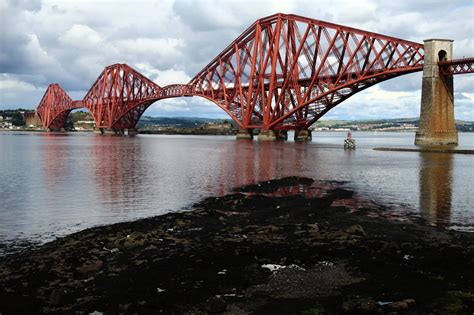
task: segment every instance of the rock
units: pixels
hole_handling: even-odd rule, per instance
[[[326,235],[327,238],[333,240],[347,240],[350,236],[350,234],[342,230],[338,230],[327,234]]]
[[[361,301],[358,309],[362,312],[360,313],[367,313],[367,314],[371,313],[376,309],[377,305],[375,301],[368,299],[370,300]]]
[[[188,222],[181,220],[176,220],[174,223],[175,227],[176,227],[180,228],[185,227],[189,225],[189,222]]]
[[[80,267],[79,267],[75,269],[81,273],[91,273],[96,272],[103,266],[103,262],[100,260],[93,260],[95,261],[91,261],[84,264]]]
[[[352,197],[354,193],[355,192],[346,189],[340,188],[336,188],[331,190],[330,190],[326,193],[332,197],[338,199],[347,199]]]
[[[203,305],[204,310],[210,313],[221,313],[225,311],[227,307],[227,304],[225,300],[219,296],[215,296],[208,299]]]
[[[229,315],[248,315],[249,313],[249,312],[235,305],[229,305],[224,314]]]
[[[398,301],[400,302],[394,302],[386,305],[386,309],[389,311],[402,311],[408,309],[408,305],[407,303],[403,301]]]
[[[51,291],[49,298],[49,304],[54,306],[59,305],[60,305],[61,301],[63,298],[64,294],[64,290],[58,288]]]
[[[312,233],[316,233],[320,231],[319,225],[317,224],[307,224],[308,230],[308,232]]]
[[[134,237],[130,236],[125,239],[123,246],[128,247],[135,247],[142,246],[145,244],[145,240],[143,238],[139,237]]]
[[[343,303],[341,308],[344,313],[348,313],[353,314],[351,313],[364,314],[373,314],[377,307],[377,304],[375,300],[364,298],[357,298],[350,300]]]
[[[408,307],[412,307],[416,305],[416,300],[414,299],[406,299],[402,301],[406,303],[407,303]]]
[[[349,300],[351,301],[347,301],[342,304],[341,308],[344,313],[348,313],[352,312],[356,309],[357,305],[357,302],[354,300]]]
[[[136,260],[135,263],[135,265],[140,266],[140,265],[148,263],[148,260]]]
[[[355,235],[364,236],[367,234],[361,225],[354,225],[352,226],[351,226],[345,230],[347,233]]]

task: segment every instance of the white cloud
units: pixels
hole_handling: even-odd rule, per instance
[[[190,76],[186,74],[184,70],[173,69],[175,68],[164,70],[160,70],[147,63],[138,63],[135,67],[137,71],[138,71],[147,77],[151,79],[160,86],[163,87],[167,85],[174,84],[185,84],[189,82],[191,78]]]
[[[453,57],[458,59],[461,58],[468,57],[472,57],[474,50],[474,38],[466,38],[461,40],[453,42]],[[471,32],[471,36],[474,35],[474,31],[472,34]],[[474,17],[474,12],[473,15]]]
[[[473,93],[474,91],[474,76],[473,74],[469,74],[467,75],[462,75],[454,76],[454,91],[457,92]]]
[[[155,64],[161,68],[169,68],[183,61],[183,57],[181,50],[184,46],[184,40],[177,38],[138,38],[134,39],[119,40],[111,43],[120,53],[136,62],[145,61]]]
[[[170,70],[158,71],[157,72],[156,79],[155,79],[161,86],[165,86],[171,84],[179,83],[180,84],[185,84],[190,81],[191,77],[188,76],[184,71],[180,70],[168,69]]]
[[[40,99],[44,91],[27,82],[17,79],[9,75],[5,74],[0,74],[0,109],[14,108],[16,106],[26,108],[25,103],[17,103],[18,94],[21,94],[23,99],[34,102],[39,102]]]
[[[455,115],[457,119],[467,120],[474,121],[474,93],[460,93],[462,94],[462,98],[456,101],[455,104]]]
[[[385,91],[376,85],[351,97],[328,112],[323,119],[370,119],[383,118],[418,117],[420,108],[420,91],[405,92],[399,91]]]
[[[167,99],[158,101],[153,104],[145,111],[144,115],[155,116],[171,116],[169,115],[188,117],[205,117],[224,118],[228,118],[228,116],[225,112],[212,102],[206,99],[199,97],[188,97],[190,98]]]
[[[166,99],[154,103],[154,104],[150,106],[149,110],[159,111],[167,113],[174,112],[191,112],[192,110],[184,100],[174,99]]]
[[[69,45],[73,48],[79,48],[90,47],[97,48],[97,45],[102,42],[102,38],[99,33],[94,30],[88,26],[79,24],[74,24],[65,34],[59,37],[59,41],[65,45]]]
[[[29,41],[26,46],[26,50],[28,54],[29,61],[33,64],[37,65],[38,68],[45,69],[49,67],[53,67],[56,65],[57,61],[44,50],[40,43],[38,38],[36,34],[28,34]]]
[[[36,89],[33,85],[26,82],[13,79],[5,75],[1,75],[3,76],[0,79],[0,90],[6,91],[9,90],[15,90],[19,92],[27,92],[32,91]]]

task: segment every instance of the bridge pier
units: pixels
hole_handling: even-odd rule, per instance
[[[257,139],[260,141],[273,141],[277,140],[280,141],[285,141],[288,139],[288,135],[286,130],[277,130],[265,129],[261,129]]]
[[[304,130],[295,130],[294,133],[294,141],[297,142],[310,142],[312,139],[312,131],[307,129],[302,129]]]
[[[138,134],[138,130],[135,128],[127,128],[129,129],[124,129],[123,132],[124,132],[123,135],[128,136],[136,136]]]
[[[253,138],[253,130],[251,129],[243,129],[239,128],[239,130],[237,134],[236,135],[236,139],[239,140],[252,140]]]
[[[138,134],[138,130],[135,128],[122,129],[106,128],[98,128],[94,130],[94,133],[101,134],[101,135],[120,136],[134,136]]]
[[[117,130],[116,129],[108,128],[99,128],[96,132],[96,133],[100,133],[102,135],[111,135],[109,136],[117,135],[119,134]]]
[[[440,76],[438,62],[452,59],[452,40],[430,39],[424,41],[424,60],[422,90],[420,113],[420,124],[415,139],[415,145],[456,145],[458,142],[458,135],[455,127],[454,108],[453,81],[453,76]]]
[[[51,128],[46,128],[46,131],[49,132],[64,132],[67,130],[64,128],[53,128],[49,127]]]

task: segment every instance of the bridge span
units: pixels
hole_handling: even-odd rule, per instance
[[[122,133],[126,130],[134,130],[141,115],[152,103],[167,98],[187,96],[197,96],[205,98],[214,103],[226,112],[240,128],[238,138],[252,138],[254,129],[260,129],[259,139],[264,140],[285,137],[287,130],[295,130],[295,141],[306,141],[311,138],[310,126],[330,110],[351,96],[371,86],[392,78],[423,70],[423,79],[420,126],[416,139],[416,144],[444,144],[457,143],[457,134],[454,128],[454,102],[452,80],[453,74],[474,73],[474,58],[452,60],[452,40],[428,40],[422,44],[362,30],[295,15],[275,14],[258,20],[249,27],[186,84],[175,84],[162,87],[126,64],[114,64],[105,68],[82,100],[72,100],[58,83],[49,85],[37,109],[44,127],[49,130],[58,130],[64,127],[67,116],[73,109],[87,108],[91,113],[99,130]]]

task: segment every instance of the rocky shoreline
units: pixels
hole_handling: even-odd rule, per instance
[[[337,182],[315,182],[311,179],[291,177],[238,188],[234,194],[206,199],[193,206],[192,210],[129,222],[91,228],[56,240],[42,246],[0,258],[0,314],[118,314],[360,314],[472,314],[474,309],[474,234],[447,230],[426,225],[420,220],[401,222],[383,217],[383,208],[359,200],[352,190]]]

